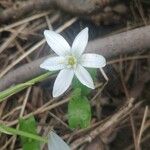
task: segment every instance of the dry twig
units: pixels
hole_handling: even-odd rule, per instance
[[[122,108],[117,112],[113,115],[107,120],[101,124],[96,128],[93,130],[88,134],[76,140],[71,144],[71,148],[74,149],[76,149],[78,147],[82,144],[87,142],[91,142],[96,136],[106,131],[111,128],[114,128],[123,118],[127,116],[134,110],[138,108],[141,104],[141,102],[137,103],[134,107],[133,103],[133,99],[131,99],[126,103],[128,104],[125,104],[123,108]]]

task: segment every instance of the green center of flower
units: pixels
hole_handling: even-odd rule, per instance
[[[68,59],[68,66],[69,64],[72,68],[75,64],[76,66],[77,61],[75,57],[73,56],[69,56]]]

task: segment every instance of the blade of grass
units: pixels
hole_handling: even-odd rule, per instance
[[[47,138],[43,137],[33,134],[19,130],[9,127],[6,126],[2,124],[0,124],[0,132],[5,133],[6,135],[6,133],[10,134],[23,136],[29,138],[33,139],[38,141],[47,143],[48,142]]]
[[[37,77],[35,77],[35,78],[28,81],[24,83],[19,84],[15,86],[9,88],[1,92],[0,93],[0,102],[4,101],[5,99],[21,91],[26,88],[31,86],[41,81],[42,81],[51,75],[55,73],[53,72],[48,72],[46,73],[45,73]]]

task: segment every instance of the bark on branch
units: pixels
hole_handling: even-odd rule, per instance
[[[0,22],[5,22],[9,20],[16,19],[20,18],[21,17],[34,11],[40,11],[47,10],[52,8],[57,7],[70,13],[75,14],[81,14],[79,15],[86,14],[90,14],[102,8],[112,2],[117,1],[115,0],[78,0],[29,0],[25,2],[23,2],[15,3],[13,7],[10,8],[3,11],[0,15]]]

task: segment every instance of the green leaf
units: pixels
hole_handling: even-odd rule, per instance
[[[36,128],[36,122],[33,116],[29,118],[25,120],[26,119],[21,119],[19,120],[20,130],[30,133],[35,134],[33,135],[37,135]],[[29,149],[36,150],[40,150],[40,145],[39,141],[27,138],[23,136],[21,136],[22,146],[23,144],[23,150],[31,150]]]
[[[73,90],[74,89],[80,88],[81,90],[81,95],[86,96],[91,92],[91,89],[82,84],[75,76],[72,83]],[[97,69],[92,69],[94,68],[90,69],[92,68],[88,69],[90,68],[87,69],[90,74],[91,75],[93,80],[95,81],[97,77]]]
[[[89,68],[87,69],[90,74],[95,82],[96,78],[97,80],[97,69],[93,68]]]
[[[7,134],[10,134],[23,136],[28,138],[33,139],[38,141],[47,143],[47,141],[48,143],[47,138],[43,137],[30,133],[20,130],[9,127],[3,124],[0,124],[0,132]]]
[[[54,73],[50,72],[48,72],[46,73],[41,75],[35,78],[24,83],[19,84],[15,86],[9,88],[1,92],[0,93],[0,102],[1,102],[7,98],[23,90],[24,89],[33,85],[36,83],[37,83],[45,79],[51,75],[55,73],[53,72]]]
[[[91,117],[91,109],[90,104],[87,98],[82,96],[81,97],[80,91],[81,93],[81,89],[76,89],[74,93],[73,92],[73,96],[69,102],[68,109],[68,120],[70,128],[86,128],[90,125]]]

